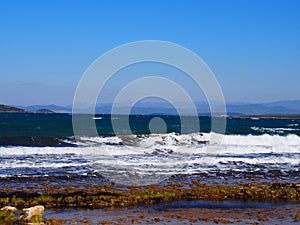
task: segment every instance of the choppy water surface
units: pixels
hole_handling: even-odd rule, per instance
[[[210,117],[200,117],[200,132],[179,135],[180,121],[177,116],[162,116],[167,125],[168,134],[150,134],[148,124],[152,116],[131,116],[131,125],[134,135],[114,136],[109,115],[90,116],[86,119],[94,120],[97,126],[99,137],[82,136],[75,140],[72,131],[72,120],[71,115],[59,114],[50,115],[34,114],[0,114],[0,177],[24,177],[33,176],[37,177],[50,176],[104,176],[105,178],[124,181],[133,178],[153,182],[177,178],[184,179],[197,178],[236,179],[255,178],[269,180],[299,181],[300,177],[299,169],[300,163],[300,121],[291,119],[254,119],[228,118],[226,134],[210,133]],[[216,138],[222,140],[221,144],[215,142]]]

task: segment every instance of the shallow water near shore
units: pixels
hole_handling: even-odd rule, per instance
[[[300,213],[300,204],[282,203],[273,204],[269,203],[241,202],[223,202],[201,201],[179,201],[181,202],[159,204],[150,206],[134,207],[119,209],[94,210],[84,209],[80,210],[76,209],[65,209],[60,211],[48,210],[45,215],[46,221],[51,221],[50,218],[55,218],[57,223],[66,224],[71,224],[75,222],[78,224],[150,224],[214,224],[219,223],[224,224],[229,223],[248,224],[297,224],[295,217],[298,211]]]

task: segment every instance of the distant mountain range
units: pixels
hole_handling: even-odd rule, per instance
[[[268,103],[227,103],[227,115],[233,116],[252,115],[300,115],[300,100],[287,100],[285,101],[279,101]],[[58,113],[72,113],[72,105],[64,106],[60,106],[51,104],[53,105],[40,105],[24,106],[18,105],[8,108],[6,108],[11,106],[4,106],[0,107],[0,112],[8,112],[12,111],[27,112],[40,112],[48,110]],[[135,106],[131,110],[131,114],[165,114],[174,115],[178,113],[172,106],[160,103],[144,102]],[[195,104],[199,115],[210,115],[210,109],[208,103],[199,103]],[[112,106],[111,104],[98,104],[96,107],[96,114],[110,114]],[[119,106],[116,110],[121,112],[126,111],[126,106]],[[183,106],[179,111],[188,112],[188,110]]]
[[[252,104],[247,103],[233,104],[228,104],[227,107],[227,111],[229,114],[233,112],[245,115],[299,115],[300,113],[300,100],[287,100],[285,101],[280,101],[268,103]]]

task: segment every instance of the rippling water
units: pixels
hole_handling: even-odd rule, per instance
[[[85,116],[85,119],[94,120],[97,126],[99,137],[80,136],[74,139],[72,128],[72,116],[64,114],[0,114],[0,176],[4,177],[51,176],[75,176],[79,175],[90,176],[98,175],[117,182],[131,182],[135,179],[144,183],[158,182],[176,177],[197,177],[201,179],[213,177],[217,179],[239,178],[246,179],[244,177],[270,179],[281,179],[289,181],[296,181],[300,179],[299,167],[300,163],[300,120],[286,119],[254,119],[228,118],[226,134],[218,134],[210,132],[210,117],[199,117],[200,123],[200,131],[187,134],[180,134],[180,118],[175,116],[160,116],[167,123],[167,134],[150,134],[148,123],[155,116],[130,116],[130,123],[133,133],[132,135],[114,136],[110,115]],[[215,139],[223,141],[216,144]]]

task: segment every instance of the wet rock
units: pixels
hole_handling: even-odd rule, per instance
[[[45,210],[44,206],[40,205],[32,207],[29,208],[26,208],[22,210],[24,215],[23,216],[22,215],[20,219],[29,223],[30,224],[43,224],[42,222],[44,214],[44,210]]]
[[[155,219],[154,217],[154,222],[159,223],[160,222],[160,218],[156,217]]]
[[[17,208],[10,206],[6,206],[0,209],[0,220],[12,220],[14,217],[14,213],[17,212]]]
[[[300,221],[300,212],[299,212],[293,217],[294,221],[295,222],[296,222]]]

